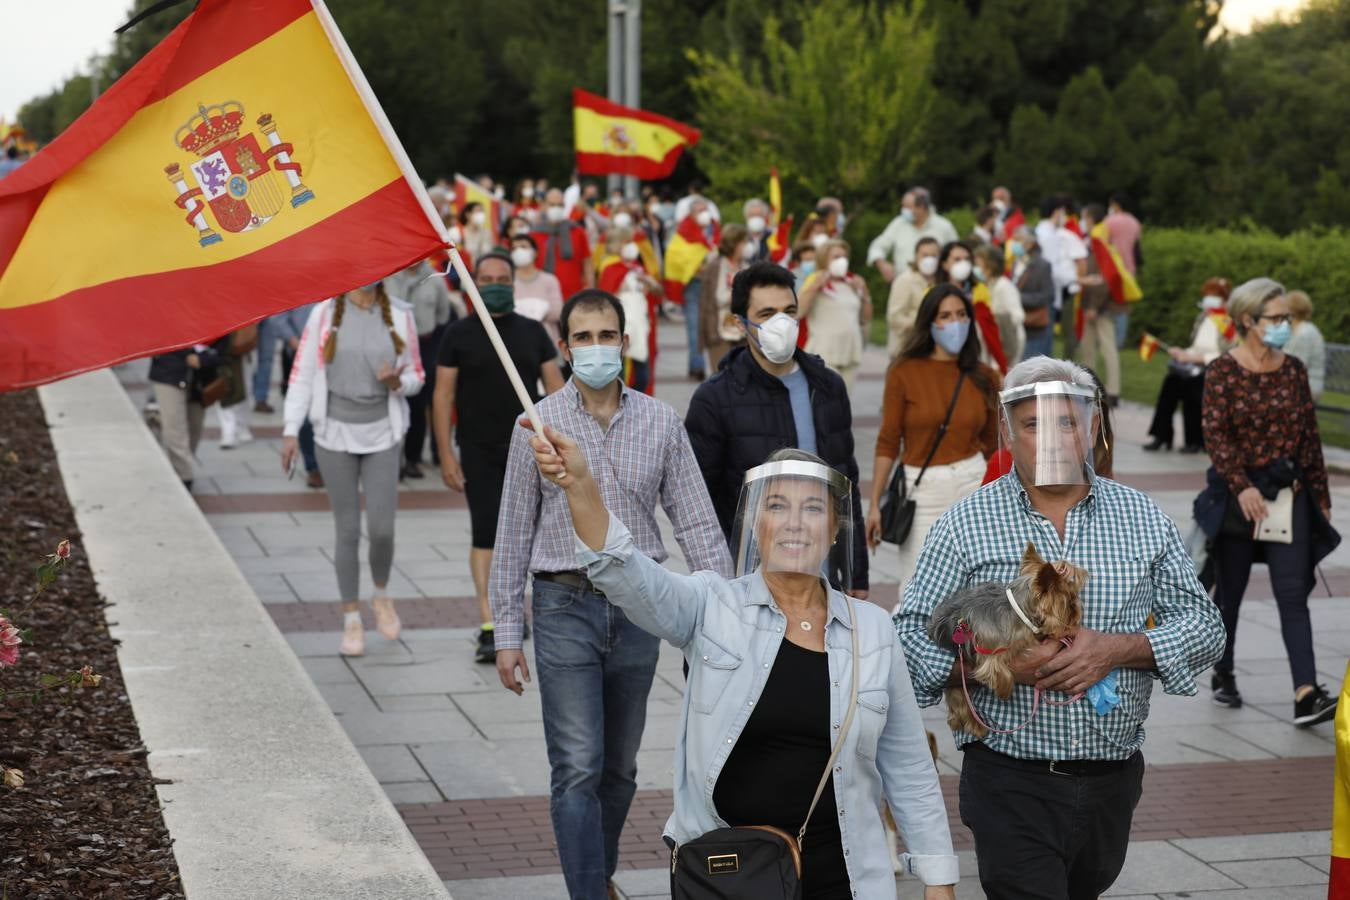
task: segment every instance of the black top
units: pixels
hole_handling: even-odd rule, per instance
[[[456,443],[509,443],[513,427],[523,409],[478,316],[473,315],[449,324],[440,347],[438,365],[457,369],[456,400],[458,412],[456,431]],[[532,400],[537,403],[540,398],[538,388],[541,366],[558,355],[556,349],[541,323],[513,313],[493,319],[501,337]]]
[[[714,792],[714,804],[719,816],[732,826],[767,825],[778,827],[795,837],[804,820],[832,749],[832,730],[830,726],[830,684],[827,653],[807,650],[784,639],[760,699],[720,773]],[[803,896],[818,900],[851,899],[850,883],[844,863],[832,778],[827,782],[805,834],[802,863]]]
[[[789,392],[782,380],[765,372],[746,347],[734,348],[722,358],[718,372],[697,388],[692,397],[684,420],[691,444],[724,534],[730,539],[746,470],[762,464],[774,450],[798,446]],[[869,582],[868,556],[863,534],[863,510],[858,489],[859,471],[856,461],[850,400],[843,380],[817,356],[798,350],[794,356],[807,380],[819,456],[851,481],[853,514],[852,589],[867,589]],[[839,577],[840,566],[833,561],[830,566],[831,585],[842,588]]]

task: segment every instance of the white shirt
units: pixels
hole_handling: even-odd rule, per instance
[[[1055,225],[1051,219],[1044,219],[1035,226],[1036,238],[1044,259],[1051,265],[1053,279],[1056,289],[1055,307],[1060,308],[1062,290],[1078,281],[1077,261],[1087,257],[1087,250],[1083,240],[1066,228]]]

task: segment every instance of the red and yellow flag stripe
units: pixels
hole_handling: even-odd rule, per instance
[[[195,11],[48,147],[0,184],[0,390],[28,386],[215,337],[264,316],[368,283],[433,253],[444,241],[428,199],[321,0],[203,0]]]

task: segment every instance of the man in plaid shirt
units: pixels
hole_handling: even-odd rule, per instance
[[[511,441],[489,585],[495,633],[496,664],[503,686],[519,695],[531,677],[521,648],[526,575],[533,572],[532,610],[545,739],[551,768],[551,817],[565,881],[572,898],[617,897],[610,880],[617,866],[619,837],[636,787],[636,762],[660,641],[631,623],[577,570],[575,533],[564,492],[538,473],[526,428],[516,426]],[[658,502],[666,510],[690,571],[709,570],[731,579],[732,561],[681,419],[668,404],[624,386],[620,377],[625,339],[621,301],[605,291],[585,290],[570,298],[560,314],[561,348],[572,367],[572,379],[537,406],[542,421],[577,440],[610,508],[631,532],[638,547],[658,563],[667,558],[655,512]]]
[[[1144,494],[1091,472],[1090,441],[1076,453],[1086,477],[1079,484],[1036,485],[1037,440],[1022,439],[1027,411],[1037,409],[1034,398],[1004,404],[1002,429],[1014,460],[1014,470],[952,507],[931,529],[895,619],[920,705],[937,705],[947,687],[960,684],[955,655],[931,642],[926,630],[934,606],[958,590],[984,581],[1010,582],[1016,576],[1028,541],[1048,560],[1066,559],[1090,572],[1082,593],[1083,621],[1070,646],[1048,640],[1012,664],[1019,681],[1009,701],[999,701],[988,689],[970,682],[972,703],[992,730],[982,740],[960,730],[953,735],[964,756],[960,788],[960,815],[974,833],[982,887],[990,900],[1060,900],[1096,897],[1112,885],[1124,863],[1133,811],[1142,787],[1144,726],[1153,679],[1171,694],[1195,695],[1195,677],[1222,654],[1225,633],[1216,608],[1202,588],[1174,523]],[[1090,374],[1071,362],[1038,357],[1017,365],[1006,377],[1004,396],[1026,385],[1056,381],[1071,391],[1094,386]],[[1100,715],[1087,698],[1061,707],[1041,702],[1032,719],[1035,691],[1061,702],[1093,685],[1115,670],[1119,704]],[[1099,411],[1091,417],[1093,440],[1099,431],[1100,404],[1085,404]]]

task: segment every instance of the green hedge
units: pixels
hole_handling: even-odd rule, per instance
[[[1282,236],[1260,229],[1206,231],[1145,227],[1142,240],[1144,261],[1140,280],[1144,298],[1135,305],[1129,326],[1135,340],[1144,329],[1169,342],[1187,342],[1196,315],[1201,287],[1208,277],[1219,276],[1230,278],[1235,286],[1253,277],[1272,277],[1290,290],[1300,289],[1308,293],[1314,305],[1314,320],[1329,342],[1350,343],[1350,233],[1342,231],[1304,231]]]

